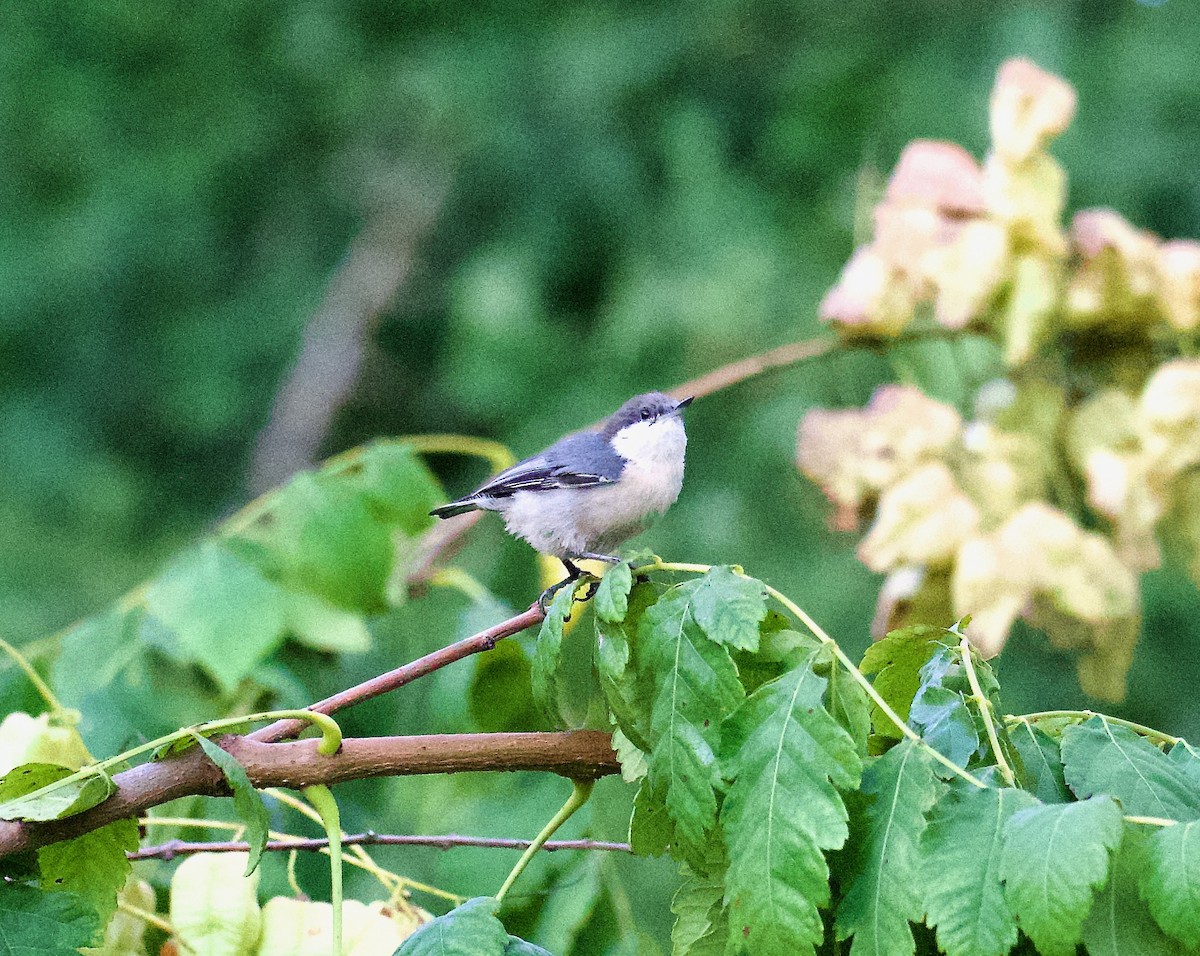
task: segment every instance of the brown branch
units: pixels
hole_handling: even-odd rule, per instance
[[[326,757],[318,752],[319,739],[270,743],[232,735],[216,739],[220,746],[242,764],[255,788],[280,787],[298,789],[315,784],[332,784],[365,778],[474,771],[548,771],[573,779],[595,779],[621,770],[607,733],[599,731],[572,731],[557,733],[520,733],[437,735],[346,739],[340,752]],[[154,806],[188,795],[224,796],[230,792],[222,774],[198,747],[173,757],[140,765],[115,776],[117,790],[111,797],[84,813],[45,823],[0,822],[0,856],[59,842],[144,812]]]
[[[703,397],[773,369],[783,367],[825,355],[841,345],[836,339],[813,339],[786,344],[769,351],[734,362],[709,372],[671,389],[668,393],[676,398],[693,397]]]
[[[479,633],[433,652],[419,659],[345,690],[310,706],[306,709],[325,714],[331,714],[354,704],[362,702],[399,688],[414,680],[470,655],[492,649],[498,641],[518,633],[541,622],[545,616],[536,602],[526,611]],[[250,740],[269,743],[293,737],[310,725],[302,720],[281,720],[248,734]]]
[[[379,834],[372,831],[345,836],[341,840],[342,845],[430,847],[443,850],[461,847],[490,848],[523,850],[531,846],[529,840],[464,836],[456,834],[426,836],[414,835]],[[250,846],[246,841],[190,842],[176,839],[154,846],[147,847],[125,854],[130,861],[153,859],[169,861],[180,855],[196,853],[248,852]],[[632,852],[631,845],[625,843],[581,839],[573,840],[546,841],[541,848],[549,852],[564,850]],[[265,846],[266,851],[318,851],[328,848],[329,838],[289,838],[268,841]]]

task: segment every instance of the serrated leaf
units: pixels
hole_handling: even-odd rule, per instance
[[[842,846],[847,836],[847,810],[837,789],[856,786],[862,769],[854,741],[822,705],[827,682],[813,672],[817,651],[804,663],[758,689],[722,724],[722,775],[731,781],[720,816],[729,852],[726,888],[731,940],[741,940],[753,954],[812,952],[825,933],[818,909],[829,902],[828,868],[822,852]]]
[[[666,809],[664,794],[655,791],[648,779],[644,779],[634,799],[630,825],[629,838],[632,850],[638,856],[658,856],[664,854],[675,839],[675,827]]]
[[[86,901],[71,893],[48,893],[29,887],[0,881],[0,956],[77,956],[78,948],[94,943],[100,930],[96,912]]]
[[[244,876],[249,876],[257,867],[268,839],[269,815],[261,795],[253,786],[244,767],[230,754],[207,737],[197,732],[192,732],[192,736],[222,773],[233,792],[233,800],[236,813],[246,828],[246,838],[249,848],[247,867]]]
[[[496,915],[500,903],[492,897],[479,897],[467,901],[448,913],[420,927],[396,952],[395,956],[504,956],[510,937]]]
[[[961,767],[965,767],[979,747],[979,738],[974,719],[962,695],[944,687],[926,686],[921,688],[911,705],[909,723],[929,745]]]
[[[177,659],[197,663],[230,693],[283,641],[286,594],[251,565],[217,541],[206,542],[186,553],[150,585],[145,601],[148,612],[172,632],[170,640],[163,643],[163,649]]]
[[[1183,774],[1190,781],[1196,789],[1200,791],[1200,753],[1185,740],[1181,740],[1168,751],[1168,758]]]
[[[827,678],[828,684],[825,696],[825,707],[855,741],[860,757],[866,756],[871,724],[871,702],[862,686],[834,657],[830,648],[822,647],[819,659],[821,663],[815,668],[818,674]]]
[[[594,650],[595,669],[604,698],[616,722],[628,739],[644,752],[650,749],[650,724],[652,703],[654,694],[650,668],[646,666],[645,653],[639,654],[633,641],[642,613],[657,599],[658,593],[649,583],[638,583],[629,594],[624,619],[618,623],[603,620],[598,614],[594,616],[596,635]]]
[[[116,786],[107,772],[99,769],[75,772],[57,765],[33,763],[14,768],[0,780],[0,820],[45,821],[59,819],[80,813],[100,803],[116,791]]]
[[[716,822],[717,806],[713,775],[715,759],[714,748],[721,722],[743,698],[743,690],[728,651],[708,638],[696,623],[691,613],[692,588],[681,586],[668,591],[642,615],[637,635],[656,687],[651,716],[648,779],[658,792],[664,792],[667,809],[676,826],[678,840],[694,853],[699,851]]]
[[[908,721],[911,702],[921,684],[920,671],[941,645],[937,642],[948,634],[941,628],[920,625],[892,632],[868,648],[860,665],[860,671],[867,675],[875,675],[872,682],[875,689],[903,721]],[[875,734],[900,739],[904,733],[873,703],[872,716]]]
[[[101,927],[105,926],[116,910],[118,894],[132,869],[125,852],[137,849],[139,836],[137,820],[131,819],[118,821],[68,840],[41,847],[37,852],[41,888],[49,891],[74,893],[92,905],[98,913]]]
[[[1062,752],[1066,781],[1080,800],[1096,794],[1108,794],[1120,800],[1126,814],[1181,820],[1200,819],[1200,790],[1193,786],[1185,773],[1160,750],[1129,729],[1095,717],[1083,724],[1067,727],[1062,733]]]
[[[752,652],[758,650],[760,633],[759,628],[767,613],[766,596],[762,583],[758,580],[734,573],[728,566],[712,568],[698,580],[692,596],[692,612],[698,624],[711,640],[729,647]]]
[[[837,908],[836,927],[838,940],[854,936],[849,956],[912,956],[915,944],[909,922],[921,920],[923,913],[920,839],[926,827],[926,814],[934,804],[941,785],[934,774],[927,750],[907,738],[864,769],[861,791],[870,801],[861,813],[851,814],[851,833],[846,870],[841,881],[844,895]]]
[[[1023,932],[1030,937],[1044,956],[1074,956],[1095,890],[1107,880],[1110,853],[1121,843],[1123,814],[1111,797],[1094,797],[1078,803],[1041,804],[1018,811],[1005,824],[999,876],[1005,885],[1004,895]]]
[[[648,763],[646,754],[632,743],[618,727],[612,733],[612,746],[621,766],[621,775],[623,780],[628,783],[636,782],[646,776],[648,772]]]
[[[723,884],[724,872],[720,868],[712,875],[696,874],[689,869],[672,900],[671,911],[677,916],[671,934],[673,956],[724,956],[729,934],[727,916],[723,901],[724,888]]]
[[[575,588],[573,584],[568,584],[560,589],[555,595],[540,628],[532,664],[531,684],[534,697],[545,714],[557,724],[561,722],[559,702],[559,672],[565,621],[570,615],[573,604]]]
[[[1110,862],[1108,884],[1097,894],[1083,927],[1082,938],[1089,956],[1183,956],[1180,944],[1166,935],[1154,920],[1146,903],[1138,895],[1138,878],[1149,866],[1146,842],[1148,838],[1143,827],[1127,826],[1121,843]]]
[[[1010,734],[1010,738],[1021,759],[1022,771],[1022,788],[1031,792],[1044,803],[1064,803],[1073,799],[1066,785],[1059,743],[1039,728],[1035,728],[1025,721],[1020,721]]]
[[[248,863],[248,853],[199,853],[185,859],[172,875],[169,910],[170,921],[178,938],[186,950],[205,956],[244,956],[257,945],[261,929],[261,913],[257,898],[259,875],[257,871],[247,877],[242,874]]]
[[[1017,943],[1017,925],[1005,902],[1000,881],[1000,861],[1003,830],[1011,815],[1035,803],[1034,797],[1020,790],[1008,788],[965,791],[939,802],[922,842],[925,878],[925,898],[928,925],[936,929],[938,943],[948,956],[1003,956]]]
[[[621,562],[610,568],[602,577],[593,600],[597,619],[612,623],[620,623],[624,618],[628,609],[628,597],[633,585],[633,578],[630,566],[627,562]]]
[[[1140,880],[1141,893],[1158,924],[1171,935],[1193,948],[1200,948],[1200,821],[1188,822],[1162,828],[1149,837],[1147,845],[1148,866]]]

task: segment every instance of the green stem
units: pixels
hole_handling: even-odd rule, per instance
[[[988,789],[986,784],[932,747],[918,734],[909,727],[875,689],[872,684],[838,645],[805,611],[776,589],[764,583],[763,589],[805,625],[822,644],[829,647],[834,656],[901,733],[928,752],[931,757],[945,766],[956,775],[980,789]],[[712,569],[709,565],[664,562],[656,558],[652,564],[638,570],[658,570],[706,573]],[[734,566],[734,572],[746,576],[741,568]]]
[[[7,653],[17,666],[22,670],[46,703],[52,713],[60,713],[64,711],[63,706],[53,693],[50,688],[29,662],[15,647],[0,637],[0,649]]]
[[[343,899],[341,838],[342,834],[339,810],[331,791],[325,784],[310,785],[302,791],[304,795],[320,815],[328,837],[331,862],[331,892],[333,943],[332,956],[341,956],[342,946],[342,933]]]
[[[972,659],[973,651],[968,639],[964,635],[960,642],[960,654],[972,693],[972,698],[975,702],[982,716],[990,745],[998,767],[1008,786],[1012,787],[1016,786],[1015,775],[1001,748],[992,716],[992,703],[984,694],[974,668]]]
[[[496,894],[496,899],[502,901],[509,890],[525,869],[534,856],[551,836],[581,807],[588,801],[594,787],[594,780],[576,780],[574,784],[572,793],[564,805],[547,824],[525,851]]]
[[[1007,723],[1023,722],[1032,723],[1045,719],[1068,719],[1079,721],[1097,717],[1108,723],[1124,727],[1144,737],[1164,745],[1173,746],[1179,744],[1183,738],[1173,736],[1138,723],[1088,710],[1053,710],[1021,715],[1006,715],[1004,719]]]

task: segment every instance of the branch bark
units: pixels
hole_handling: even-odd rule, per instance
[[[268,743],[237,736],[217,737],[217,743],[242,764],[255,788],[280,787],[298,789],[315,784],[330,784],[375,777],[482,771],[548,771],[572,779],[593,779],[621,771],[608,734],[600,731],[571,731],[558,733],[512,733],[363,738],[344,739],[341,751],[328,757],[318,753],[319,740]],[[173,757],[140,765],[115,776],[118,792],[85,813],[46,823],[0,822],[0,857],[66,840],[122,819],[141,814],[152,807],[187,795],[226,796],[230,791],[220,771],[197,747]]]

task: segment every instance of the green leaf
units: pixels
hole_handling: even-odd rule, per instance
[[[1006,823],[999,870],[1005,897],[1023,932],[1031,938],[1043,956],[1074,956],[1080,939],[1082,924],[1090,909],[1095,890],[1106,881],[1110,854],[1121,842],[1123,824],[1120,808],[1110,797],[1094,797],[1078,803],[1041,804],[1017,811]]]
[[[644,779],[634,799],[629,836],[631,847],[635,854],[643,856],[658,856],[664,854],[675,839],[675,827],[666,808],[664,794],[655,790],[648,779]]]
[[[960,766],[965,767],[979,747],[979,739],[974,719],[962,695],[943,687],[926,686],[921,688],[911,705],[909,723],[929,745]]]
[[[445,498],[440,485],[411,446],[394,442],[380,442],[367,447],[358,458],[355,469],[346,477],[348,486],[364,495],[370,508],[388,525],[395,526],[409,536],[415,536],[427,530],[435,522],[428,512]]]
[[[939,641],[945,638],[948,632],[941,628],[919,625],[890,633],[868,648],[861,662],[860,671],[867,675],[874,675],[873,687],[903,721],[907,722],[911,703],[921,684],[921,670],[941,645]],[[904,736],[902,732],[873,702],[872,716],[875,733],[898,739]]]
[[[1035,803],[1034,797],[1020,790],[1008,788],[964,791],[939,802],[922,843],[925,878],[925,897],[928,925],[936,929],[938,943],[948,956],[1003,956],[1017,943],[1017,925],[1005,902],[1000,881],[1000,861],[1003,831],[1011,815]]]
[[[1108,794],[1120,800],[1126,814],[1181,820],[1200,819],[1200,793],[1177,763],[1142,737],[1124,727],[1110,724],[1101,717],[1094,717],[1082,725],[1069,726],[1062,733],[1062,751],[1066,781],[1080,800],[1096,794]]]
[[[645,653],[639,654],[634,640],[642,614],[659,597],[656,589],[648,583],[638,583],[629,594],[624,619],[618,623],[603,620],[599,614],[595,615],[596,641],[594,647],[595,669],[605,701],[622,732],[642,751],[649,750],[651,710],[654,693],[651,674],[644,659]]]
[[[760,581],[735,573],[729,566],[714,567],[698,580],[692,596],[692,612],[696,621],[711,640],[729,647],[752,652],[758,650],[760,633],[759,628],[767,613],[766,594]]]
[[[600,867],[604,864],[600,853],[581,854],[574,862],[555,874],[552,883],[553,889],[539,913],[535,935],[552,953],[571,953],[604,896]]]
[[[0,820],[45,821],[59,819],[80,813],[100,803],[116,791],[116,786],[106,772],[98,769],[74,773],[68,769],[57,765],[32,763],[16,767],[0,779]]]
[[[244,768],[233,756],[202,734],[193,732],[192,736],[221,771],[233,792],[234,809],[246,828],[246,839],[249,845],[247,866],[244,876],[249,876],[257,867],[268,838],[269,816],[261,795],[253,786]]]
[[[628,562],[621,562],[610,568],[602,577],[593,600],[597,619],[612,623],[620,623],[624,618],[628,609],[628,597],[633,585],[632,571]]]
[[[178,561],[151,584],[145,601],[148,612],[173,632],[170,642],[163,645],[163,649],[178,659],[198,663],[228,692],[232,692],[283,640],[287,595],[258,571],[217,541],[209,541],[185,553]]]
[[[1146,844],[1149,837],[1144,827],[1127,826],[1121,843],[1110,862],[1108,884],[1097,894],[1083,927],[1082,938],[1089,956],[1182,956],[1180,944],[1166,935],[1155,921],[1148,906],[1139,896],[1138,887],[1139,878],[1150,866]]]
[[[469,714],[483,733],[535,730],[545,726],[544,717],[532,697],[531,684],[531,663],[524,649],[516,641],[502,641],[486,654],[476,655],[476,662],[468,693]]]
[[[118,894],[132,869],[125,853],[136,849],[139,841],[138,825],[135,818],[118,821],[68,840],[41,847],[37,852],[41,888],[46,890],[71,892],[88,901],[98,913],[101,927],[105,926],[116,910]]]
[[[267,575],[290,590],[315,593],[337,607],[360,613],[375,613],[387,609],[386,588],[394,557],[393,530],[373,502],[335,475],[303,473],[279,491],[268,521],[245,532],[243,536],[264,546],[263,567]]]
[[[842,939],[854,935],[850,956],[911,956],[915,947],[909,921],[919,921],[924,913],[920,888],[925,876],[921,867],[920,840],[926,828],[926,814],[934,804],[941,785],[934,774],[928,751],[907,738],[864,769],[861,791],[870,801],[861,813],[852,812],[846,870],[841,879],[844,894],[836,911],[837,938]]]
[[[685,852],[699,853],[716,822],[717,804],[714,788],[714,747],[722,721],[742,699],[743,690],[728,651],[708,638],[691,615],[692,588],[681,586],[669,590],[642,615],[637,636],[656,687],[651,719],[648,779],[656,790],[665,790],[665,802]]]
[[[825,698],[825,707],[840,725],[847,730],[855,741],[860,757],[866,756],[871,724],[871,702],[864,689],[851,673],[835,659],[830,648],[822,647],[815,669],[819,675],[827,678],[828,682]]]
[[[316,595],[300,592],[287,592],[284,618],[286,629],[299,643],[316,650],[332,653],[364,653],[371,649],[372,639],[365,620],[361,615],[334,606]]]
[[[1032,793],[1045,803],[1063,803],[1074,799],[1066,785],[1059,743],[1043,731],[1021,720],[1009,735],[1021,759],[1022,787]]]
[[[723,900],[723,871],[719,868],[712,875],[697,874],[685,867],[685,875],[672,901],[671,910],[677,917],[671,932],[673,956],[724,956],[729,936],[728,919]]]
[[[560,589],[555,595],[540,628],[532,664],[531,684],[534,697],[543,711],[553,722],[560,723],[559,688],[559,675],[564,625],[573,607],[575,587],[572,583]]]
[[[479,897],[467,901],[448,913],[422,926],[402,944],[393,956],[503,956],[511,938],[496,915],[500,904],[495,898]]]
[[[813,672],[817,651],[807,661],[758,689],[722,724],[722,774],[731,781],[720,816],[729,851],[729,867],[726,877],[726,898],[730,911],[730,937],[756,954],[812,952],[825,933],[818,909],[829,902],[828,868],[822,851],[841,847],[847,836],[847,810],[837,789],[855,787],[862,769],[854,741],[822,705],[827,682]]]
[[[623,780],[628,783],[635,782],[645,777],[648,772],[648,762],[645,752],[635,746],[625,735],[618,726],[612,733],[612,747],[621,766],[621,775]]]
[[[1141,894],[1161,928],[1193,948],[1200,948],[1200,821],[1190,821],[1160,829],[1149,838],[1147,847],[1149,865],[1140,879]]]
[[[29,887],[0,881],[0,956],[78,956],[78,948],[96,942],[100,928],[95,910],[84,900],[70,893],[48,893]]]
[[[553,956],[548,950],[514,936],[509,936],[504,952],[504,956]]]

